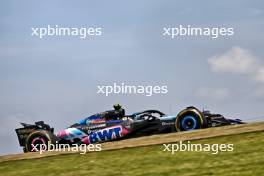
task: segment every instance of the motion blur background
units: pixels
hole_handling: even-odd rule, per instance
[[[19,122],[33,123],[38,120],[43,120],[57,129],[62,129],[83,118],[94,113],[110,109],[114,103],[121,103],[128,113],[149,109],[158,109],[168,114],[175,114],[184,107],[191,105],[212,110],[228,117],[240,118],[250,121],[255,121],[257,117],[262,117],[264,113],[263,103],[264,99],[264,37],[263,33],[264,25],[264,2],[260,0],[250,1],[229,0],[217,1],[191,1],[177,2],[172,0],[158,1],[149,0],[128,2],[120,1],[76,1],[72,2],[58,1],[9,1],[0,1],[0,154],[21,152],[14,129],[20,126]],[[103,36],[82,39],[71,36],[52,36],[41,39],[31,36],[31,27],[47,27],[47,25],[57,25],[61,27],[103,27]],[[173,40],[163,36],[163,27],[177,27],[181,24],[202,27],[234,27],[234,36],[214,38],[203,36],[193,36],[179,37]],[[111,95],[107,97],[101,94],[96,94],[98,85],[113,85],[114,82],[132,85],[168,85],[168,94],[159,94],[148,97],[141,95]]]

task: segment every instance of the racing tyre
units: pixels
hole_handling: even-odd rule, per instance
[[[39,152],[41,150],[47,150],[48,146],[48,144],[55,144],[56,142],[56,136],[52,133],[50,131],[42,130],[37,130],[29,134],[25,142],[24,152]]]
[[[206,120],[201,113],[197,109],[193,108],[187,108],[179,113],[177,117],[175,122],[175,126],[177,131],[188,131],[196,129],[206,128],[207,123]]]

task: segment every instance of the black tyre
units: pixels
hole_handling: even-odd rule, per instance
[[[37,130],[29,134],[25,142],[24,152],[39,152],[41,150],[47,150],[49,142],[51,144],[55,144],[56,142],[56,138],[54,134],[49,131],[43,130]]]

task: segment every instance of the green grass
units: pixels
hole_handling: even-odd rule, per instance
[[[234,175],[241,176],[245,175],[246,176],[263,175],[264,169],[264,132],[255,132],[249,133],[228,136],[218,137],[200,140],[192,141],[192,143],[199,143],[203,144],[207,143],[211,144],[232,143],[234,144],[234,152],[221,152],[218,154],[214,155],[209,152],[177,152],[173,155],[168,152],[163,151],[164,147],[162,145],[134,148],[93,153],[89,153],[85,155],[76,154],[72,154],[53,156],[36,159],[32,159],[15,161],[8,161],[0,163],[0,175],[7,176],[19,175],[31,176],[36,175],[40,176],[55,175],[53,176],[61,175],[65,176],[74,175],[86,175],[84,176],[93,175],[103,176],[120,175],[132,176],[141,175],[139,176],[149,175],[153,176],[158,175],[162,175],[166,176],[173,175],[177,175],[181,176],[186,175],[190,176],[205,175],[226,175],[230,176]]]

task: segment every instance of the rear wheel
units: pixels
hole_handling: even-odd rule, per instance
[[[48,149],[48,144],[55,144],[56,142],[55,135],[49,131],[43,130],[38,130],[29,134],[29,135],[26,140],[26,143],[24,148],[24,152],[39,152],[41,150],[43,151]]]

